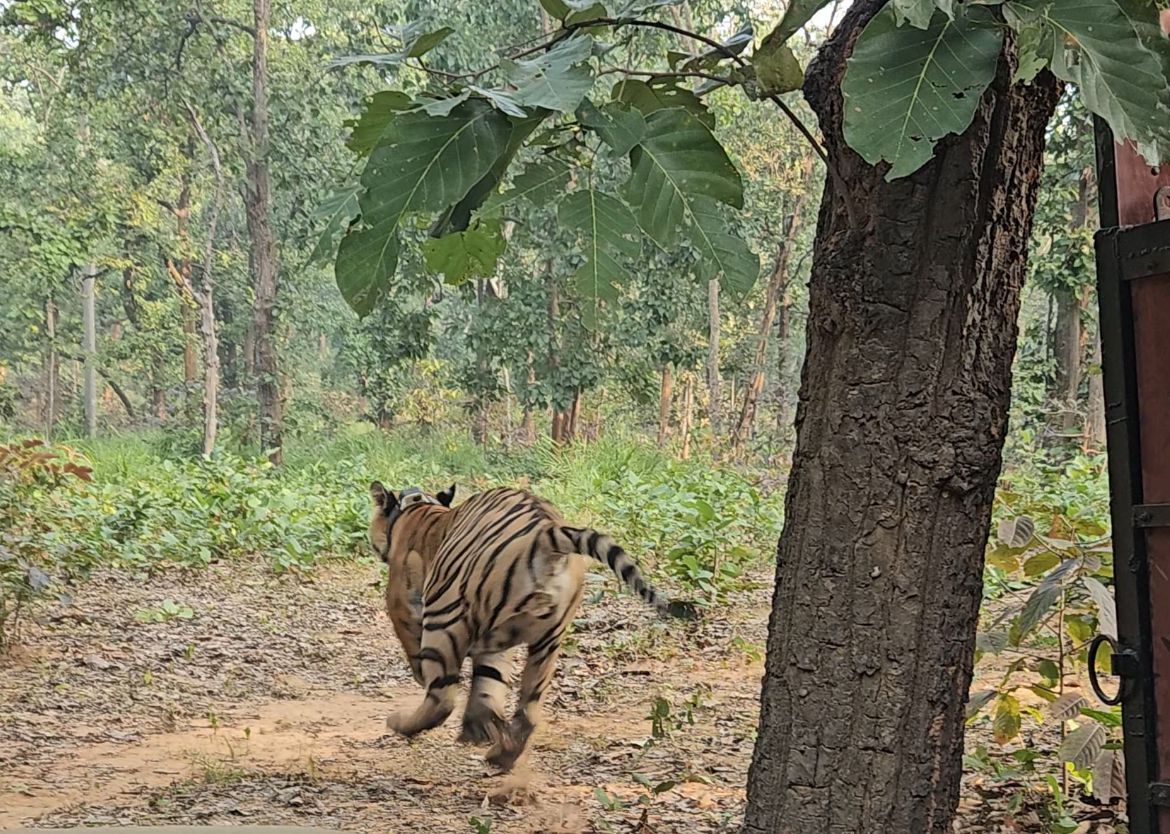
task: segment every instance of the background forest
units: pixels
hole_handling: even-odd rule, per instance
[[[621,670],[642,662],[659,663],[635,707],[645,759],[584,769],[580,802],[601,826],[711,816],[711,830],[730,830],[743,798],[717,792],[744,777],[697,765],[730,742],[695,726],[718,720],[709,685],[671,676],[671,657],[694,656],[741,664],[743,688],[755,690],[800,383],[812,242],[825,170],[813,148],[774,108],[725,89],[703,90],[717,136],[744,177],[744,209],[732,222],[760,261],[760,279],[735,286],[708,277],[690,248],[656,254],[601,297],[581,285],[578,238],[539,196],[506,208],[503,255],[453,269],[425,245],[405,244],[391,289],[359,319],[335,285],[332,257],[354,159],[344,142],[367,97],[390,86],[423,89],[432,77],[478,64],[486,45],[522,44],[551,19],[528,0],[461,3],[454,23],[447,2],[274,1],[264,65],[257,65],[250,1],[128,0],[112,3],[31,0],[0,3],[0,435],[0,622],[0,643],[15,663],[74,610],[112,604],[146,641],[178,646],[164,669],[83,656],[76,691],[128,676],[174,720],[199,718],[214,736],[222,708],[199,696],[185,706],[164,678],[186,659],[192,676],[215,676],[187,629],[218,604],[203,583],[237,569],[277,595],[305,586],[367,595],[358,620],[377,608],[364,534],[368,481],[472,491],[494,484],[525,484],[559,504],[568,516],[611,530],[662,584],[700,598],[709,608],[703,650],[672,645],[673,635],[598,638],[585,620],[576,662]],[[1084,648],[1112,619],[1102,391],[1092,252],[1097,216],[1090,116],[1070,93],[1052,121],[1020,323],[1009,436],[989,555],[961,818],[973,830],[1111,830],[1119,810],[1118,714],[1084,697]],[[218,751],[200,753],[192,783],[152,809],[159,819],[184,820],[210,795],[252,796],[250,809],[343,808],[309,759],[270,767]],[[774,27],[781,4],[691,1],[666,8],[664,18],[732,46]],[[422,63],[351,60],[411,48],[419,19],[456,27]],[[463,830],[490,831],[519,813],[511,806],[481,811],[471,795],[455,805]],[[680,45],[669,32],[647,31],[625,45],[640,67]],[[119,814],[27,804],[0,825],[51,812],[68,821]],[[818,47],[838,13],[820,14],[796,50],[803,62]],[[32,744],[19,710],[0,716],[0,732]],[[333,682],[337,689],[377,687],[371,670]],[[754,704],[738,741],[750,749]],[[600,581],[593,604],[616,604]],[[809,111],[796,95],[788,103],[810,125]],[[28,787],[0,779],[0,797]]]

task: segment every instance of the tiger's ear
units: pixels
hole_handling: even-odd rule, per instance
[[[370,495],[372,504],[387,514],[397,505],[398,501],[397,497],[392,491],[386,490],[383,484],[379,481],[374,481],[370,487]]]
[[[440,504],[446,507],[450,507],[455,496],[456,490],[456,485],[451,485],[448,490],[438,493],[436,496]]]

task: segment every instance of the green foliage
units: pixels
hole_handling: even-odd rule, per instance
[[[70,523],[74,518],[74,508],[91,476],[91,470],[84,458],[65,447],[53,448],[35,440],[0,446],[0,650],[7,645],[21,617],[30,607],[56,592],[63,603],[68,601],[63,588],[71,579],[85,576],[96,563],[96,552],[73,538]]]
[[[847,142],[870,163],[889,162],[888,180],[904,176],[920,168],[932,157],[936,141],[949,134],[962,132],[971,122],[983,91],[994,77],[1002,45],[1002,33],[980,6],[961,6],[953,19],[935,11],[925,31],[898,24],[894,6],[877,13],[858,39],[842,83],[844,102],[844,134]]]
[[[738,172],[712,132],[712,117],[696,93],[680,85],[686,75],[642,81],[627,78],[611,88],[608,102],[597,99],[596,81],[611,50],[578,30],[594,10],[556,3],[551,11],[565,26],[548,40],[478,72],[433,74],[425,95],[394,91],[371,97],[354,125],[349,147],[366,160],[361,178],[360,213],[339,245],[335,266],[337,282],[347,303],[363,318],[392,292],[407,215],[423,215],[437,240],[425,243],[428,270],[444,272],[449,282],[490,271],[504,245],[499,226],[480,223],[472,234],[473,215],[497,216],[522,198],[542,207],[562,202],[557,215],[568,227],[583,234],[583,263],[576,263],[569,287],[583,302],[579,311],[588,327],[595,330],[602,303],[613,305],[630,286],[630,266],[642,253],[642,232],[660,246],[673,250],[684,232],[704,266],[698,277],[720,280],[738,295],[746,294],[759,274],[759,262],[744,242],[728,233],[726,217],[701,199],[743,208],[743,188]],[[540,155],[512,179],[512,187],[500,194],[517,159],[528,159],[534,150]],[[666,3],[633,3],[622,14],[644,14]],[[319,248],[329,248],[339,224],[329,220]],[[713,68],[726,56],[717,54],[693,59]],[[337,200],[321,211],[328,219],[338,216]],[[621,188],[601,187],[602,180],[623,180]],[[410,58],[405,51],[391,57],[397,64]],[[750,34],[737,42],[736,50],[750,42]],[[507,87],[491,87],[495,77]]]
[[[167,598],[157,607],[138,610],[135,614],[135,619],[139,622],[145,624],[155,624],[164,623],[174,619],[192,619],[195,611],[185,604],[177,603],[172,599]]]
[[[995,74],[1005,24],[1021,44],[1017,80],[1030,81],[1045,67],[1063,80],[1075,84],[1086,107],[1109,123],[1115,136],[1131,138],[1140,144],[1154,163],[1170,154],[1170,42],[1156,36],[1157,12],[1153,4],[1141,2],[1120,4],[1115,0],[1041,0],[990,4],[998,13],[978,4],[956,4],[948,0],[897,0],[872,18],[860,37],[843,80],[845,133],[847,142],[870,163],[890,162],[889,179],[911,174],[931,158],[935,141],[968,128],[979,99]]]
[[[1058,759],[1090,782],[1097,797],[1116,795],[1115,751],[1113,741],[1121,720],[1116,708],[1092,709],[1082,689],[1068,687],[1084,676],[1088,644],[1095,633],[1116,634],[1115,602],[1108,587],[1113,575],[1112,551],[1108,534],[1108,496],[1103,459],[1076,457],[1062,466],[1046,465],[1022,467],[1006,475],[997,498],[998,530],[987,554],[987,586],[994,612],[979,634],[977,656],[1002,654],[1011,659],[997,688],[972,694],[967,715],[974,717],[989,709],[995,741],[1004,746],[1019,738],[1026,716],[1039,723],[1058,723],[1064,730]],[[1021,692],[1048,703],[1044,709],[1022,705]],[[1107,656],[1097,661],[1107,665]]]

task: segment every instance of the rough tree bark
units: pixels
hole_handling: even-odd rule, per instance
[[[802,173],[792,211],[783,221],[784,227],[783,237],[769,279],[751,376],[745,389],[743,403],[733,434],[732,443],[733,455],[739,457],[752,434],[759,398],[763,391],[765,383],[765,365],[769,340],[778,308],[782,302],[788,286],[790,272],[789,265],[795,245],[807,199],[813,163],[813,155],[807,154],[803,161]]]
[[[213,270],[216,238],[224,188],[224,177],[217,147],[204,128],[195,109],[189,105],[188,112],[192,125],[206,148],[213,169],[215,186],[208,212],[208,227],[198,289],[189,286],[188,290],[198,302],[200,313],[200,330],[203,339],[204,359],[203,402],[204,420],[202,450],[203,456],[210,456],[214,450],[217,436],[218,418],[218,395],[220,384],[220,366],[215,311]]]
[[[536,371],[532,351],[528,351],[526,363],[526,394],[524,402],[522,425],[522,435],[526,444],[531,445],[536,442],[536,430],[534,409],[531,400],[532,392],[536,386]]]
[[[1085,452],[1105,449],[1106,437],[1106,426],[1105,403],[1101,366],[1102,360],[1099,333],[1092,338],[1088,391],[1088,408],[1081,447]]]
[[[86,437],[93,438],[96,434],[97,406],[97,384],[95,287],[98,268],[93,265],[84,265],[82,269],[83,336],[84,386],[83,400],[84,406],[84,425]]]
[[[708,282],[709,341],[706,365],[706,373],[709,398],[708,413],[716,452],[718,452],[722,431],[722,390],[719,359],[721,335],[720,330],[719,283],[717,279]]]
[[[681,458],[685,460],[689,459],[690,453],[694,398],[694,378],[689,372],[685,378],[683,398],[683,410],[680,429],[682,439]]]
[[[60,387],[60,369],[56,336],[56,324],[57,316],[56,309],[51,293],[45,301],[45,315],[47,342],[45,361],[46,391],[44,420],[46,441],[52,441],[55,430],[58,392]]]
[[[270,219],[271,195],[268,161],[269,142],[268,125],[268,70],[267,59],[270,0],[253,0],[252,104],[249,131],[249,148],[246,157],[246,181],[244,199],[251,246],[250,259],[253,288],[252,326],[254,342],[256,383],[259,407],[261,447],[270,451],[270,460],[278,466],[283,460],[283,405],[280,392],[279,363],[276,349],[275,314],[279,276],[278,256]]]
[[[673,372],[671,362],[665,362],[662,367],[661,378],[659,412],[659,420],[657,444],[660,449],[664,447],[669,434],[669,423],[673,393]]]
[[[819,218],[811,280],[808,341],[770,627],[758,738],[749,778],[744,834],[886,834],[950,832],[959,790],[966,695],[971,678],[984,553],[1007,419],[1021,285],[1043,154],[1045,126],[1058,98],[1057,82],[1045,73],[1030,87],[1012,87],[1010,50],[966,133],[940,143],[934,160],[912,176],[890,182],[844,145],[840,80],[855,38],[885,0],[857,0],[809,69],[804,91],[820,121],[830,160],[841,176],[828,178]]]
[[[1084,336],[1081,299],[1074,287],[1061,287],[1053,293],[1056,311],[1053,338],[1055,365],[1055,375],[1052,397],[1057,407],[1057,429],[1066,436],[1075,434],[1080,420],[1078,397],[1082,375],[1082,363],[1084,356]],[[1091,184],[1091,173],[1086,172],[1080,177],[1077,202],[1073,206],[1071,226],[1074,230],[1083,229],[1088,221]]]

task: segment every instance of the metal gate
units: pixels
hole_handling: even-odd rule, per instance
[[[1132,834],[1170,834],[1170,166],[1151,168],[1131,145],[1116,145],[1107,127],[1097,122],[1097,142],[1101,227],[1096,237],[1098,293],[1106,413],[1118,634],[1097,637],[1090,652],[1090,669],[1095,672],[1096,651],[1104,641],[1113,643],[1113,672],[1121,678],[1118,694],[1103,693],[1092,678],[1099,697],[1122,706],[1129,820]]]

